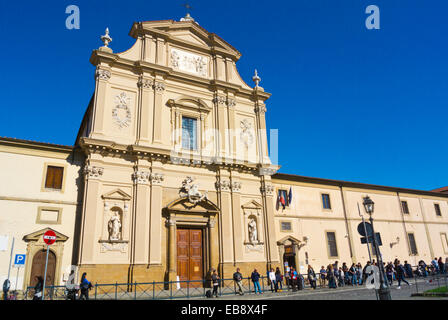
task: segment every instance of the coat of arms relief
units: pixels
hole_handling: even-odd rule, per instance
[[[183,180],[181,190],[180,188],[179,195],[181,197],[187,197],[189,202],[195,205],[198,203],[207,199],[207,192],[206,190],[203,194],[199,191],[199,187],[197,183],[194,183],[193,184],[194,180],[191,176],[187,176],[187,178]]]

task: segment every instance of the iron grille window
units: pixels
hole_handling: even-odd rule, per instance
[[[331,209],[330,196],[329,194],[322,194],[322,198],[323,208],[326,209]]]
[[[401,201],[403,213],[405,214],[409,214],[409,210],[407,201]]]
[[[415,237],[413,233],[408,233],[408,236],[411,252],[412,255],[417,255],[418,253],[416,245]]]
[[[337,257],[338,255],[338,253],[336,241],[335,232],[327,232],[327,236],[328,246],[330,257]]]
[[[190,150],[197,150],[197,119],[186,117],[182,117],[182,148]]]

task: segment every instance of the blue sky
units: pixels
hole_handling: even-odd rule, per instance
[[[448,185],[447,155],[448,53],[446,16],[448,5],[447,1],[357,0],[238,1],[230,0],[221,2],[192,0],[192,16],[207,30],[218,34],[241,52],[242,56],[237,66],[244,80],[250,84],[255,67],[262,79],[260,85],[273,95],[267,102],[267,127],[279,130],[279,154],[280,172],[310,176],[426,190]],[[68,145],[73,144],[84,113],[94,89],[94,68],[89,62],[90,53],[101,45],[99,38],[109,26],[113,41],[111,46],[116,53],[130,48],[134,41],[128,34],[133,21],[179,19],[185,15],[184,0],[90,1],[81,0],[59,1],[3,1],[0,5],[1,73],[0,82],[3,117],[0,135]],[[81,22],[79,31],[65,29],[66,8],[70,3],[80,7]],[[380,8],[380,30],[367,30],[365,26],[365,8],[372,3]]]

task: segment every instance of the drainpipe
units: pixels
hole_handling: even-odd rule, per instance
[[[346,230],[348,238],[348,242],[350,253],[350,257],[352,258],[352,262],[355,263],[356,263],[356,257],[353,251],[354,251],[352,245],[352,240],[351,233],[348,221],[344,194],[342,185],[340,185],[339,188],[340,188],[342,203],[343,207],[344,219],[346,227]]]

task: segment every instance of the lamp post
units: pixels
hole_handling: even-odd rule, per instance
[[[385,274],[383,266],[383,263],[380,251],[379,252],[379,247],[376,240],[376,235],[374,229],[372,216],[374,211],[374,203],[369,196],[363,197],[363,203],[366,213],[370,216],[369,220],[372,227],[372,235],[373,245],[375,249],[375,254],[377,258],[380,276],[380,287],[378,290],[379,300],[391,300],[390,289],[388,285],[387,281],[385,281]]]

